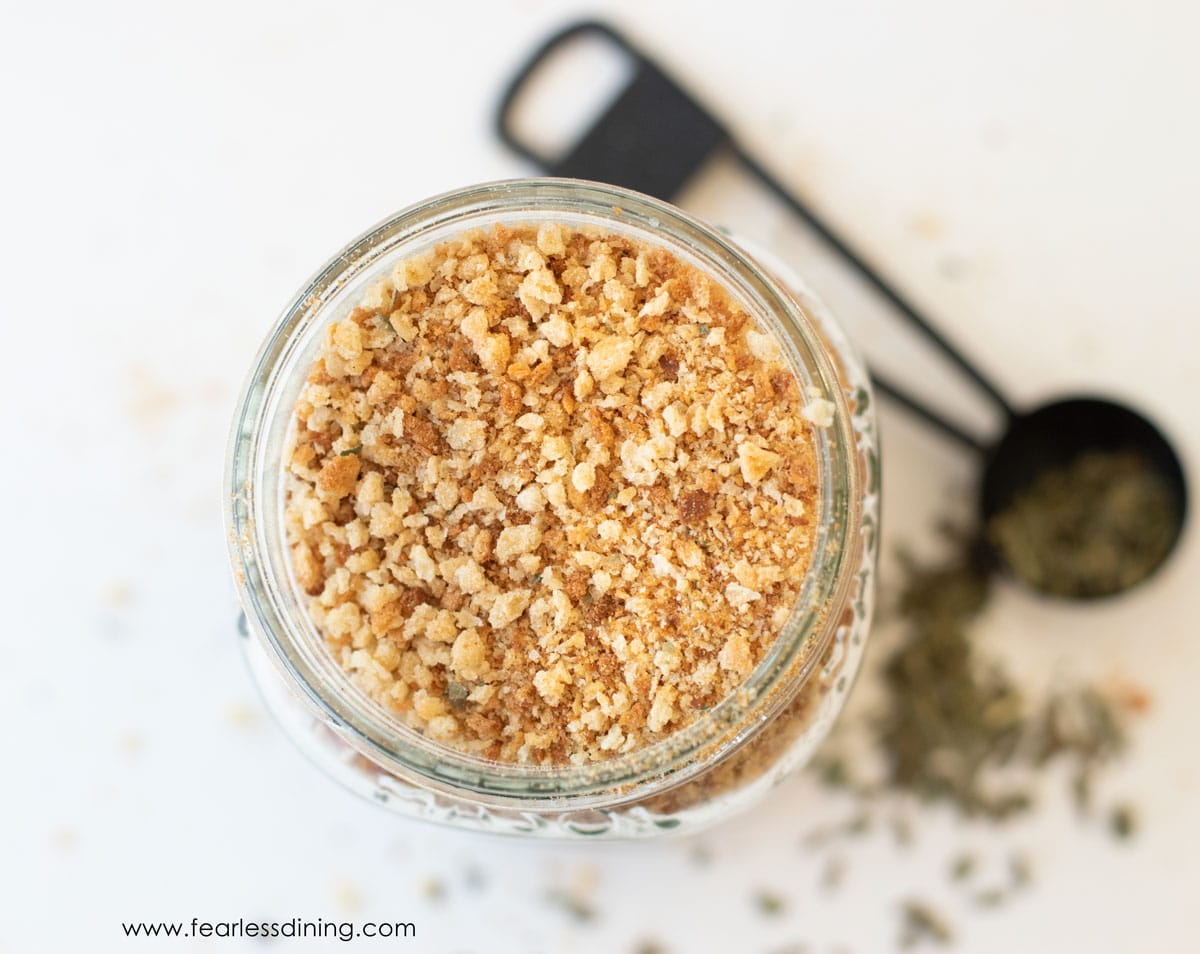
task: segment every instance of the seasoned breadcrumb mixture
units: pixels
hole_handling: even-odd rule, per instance
[[[808,567],[818,490],[811,428],[830,424],[832,404],[801,388],[775,343],[711,278],[667,252],[620,235],[545,225],[475,231],[397,266],[390,277],[371,286],[348,317],[330,326],[296,408],[296,434],[288,455],[286,522],[294,572],[329,648],[364,691],[421,732],[456,748],[510,763],[583,763],[629,752],[675,732],[730,694],[760,662],[789,615]]]

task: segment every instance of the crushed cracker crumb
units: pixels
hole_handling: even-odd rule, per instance
[[[645,746],[689,724],[730,694],[762,660],[794,604],[809,563],[817,489],[813,428],[832,424],[834,403],[799,386],[775,339],[707,276],[664,250],[617,235],[547,223],[535,227],[479,229],[399,264],[329,329],[296,408],[285,517],[295,576],[332,654],[363,690],[416,729],[459,749],[501,761],[552,764],[600,760]]]

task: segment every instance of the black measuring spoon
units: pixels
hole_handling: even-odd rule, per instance
[[[1162,565],[1182,534],[1188,493],[1182,465],[1170,443],[1150,420],[1127,405],[1093,394],[1057,400],[1028,410],[1016,410],[992,382],[930,323],[901,294],[739,144],[726,127],[609,24],[588,19],[568,26],[542,42],[503,91],[495,127],[503,143],[553,176],[608,182],[670,201],[705,163],[720,154],[733,157],[830,247],[973,383],[1003,413],[1004,427],[998,439],[986,441],[974,437],[885,376],[871,372],[876,389],[958,443],[982,455],[980,518],[985,533],[1010,511],[1019,514],[1037,495],[1056,500],[1070,519],[1052,527],[1026,513],[1024,534],[1031,538],[1057,535],[1055,546],[1073,560],[1083,547],[1100,547],[1100,564],[1111,564],[1120,556],[1113,548],[1140,546],[1142,563],[1136,573],[1106,573],[1102,586],[1059,586],[1014,556],[1019,549],[992,538],[992,550],[999,562],[1028,584],[1056,595],[1085,598],[1120,592],[1148,577]],[[568,41],[588,35],[611,42],[632,64],[632,77],[580,139],[557,158],[541,155],[514,134],[512,119],[515,103],[536,70]],[[1139,513],[1127,514],[1121,525],[1098,531],[1115,506],[1154,511],[1157,529],[1150,553],[1137,537]]]

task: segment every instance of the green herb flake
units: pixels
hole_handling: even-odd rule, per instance
[[[1115,837],[1120,840],[1127,840],[1137,833],[1138,822],[1136,812],[1130,804],[1121,804],[1114,808],[1110,816],[1109,823],[1110,830]]]
[[[1021,809],[1027,800],[1022,792],[991,792],[981,780],[983,766],[1003,760],[1021,731],[1021,700],[1014,685],[999,671],[978,666],[967,630],[986,603],[989,593],[989,574],[981,549],[961,537],[945,562],[923,567],[904,557],[907,580],[900,594],[900,611],[907,624],[905,638],[886,663],[887,706],[878,725],[877,744],[888,760],[887,780],[893,788],[910,791],[924,799],[949,799],[967,814],[980,814],[999,819]],[[954,686],[954,691],[931,691],[936,686]]]
[[[902,910],[903,921],[900,942],[901,948],[910,948],[924,940],[928,940],[944,946],[954,941],[954,933],[950,925],[938,912],[925,902],[910,899],[904,902]]]
[[[950,869],[950,876],[952,881],[959,882],[968,880],[975,870],[977,866],[977,859],[975,855],[969,853],[965,853],[958,856],[953,862]]]
[[[1090,766],[1079,766],[1073,774],[1071,785],[1072,797],[1077,813],[1082,816],[1090,812],[1092,806],[1093,772]]]
[[[903,626],[901,638],[883,665],[884,703],[871,724],[873,749],[883,758],[883,775],[876,785],[857,784],[844,760],[828,755],[817,765],[821,782],[832,788],[848,788],[865,800],[879,792],[908,793],[923,801],[947,801],[966,816],[1003,822],[1033,807],[1032,780],[1039,768],[1054,759],[1068,763],[1077,805],[1082,813],[1090,802],[1093,777],[1127,746],[1122,711],[1099,691],[1088,685],[1061,687],[1041,702],[1028,699],[1004,668],[975,648],[972,629],[990,596],[992,566],[988,549],[978,536],[947,529],[951,549],[944,559],[923,565],[901,553],[904,575],[895,606]],[[908,824],[893,827],[899,843],[909,841]],[[855,834],[853,825],[839,834]]]
[[[848,766],[845,760],[837,755],[820,760],[818,766],[822,783],[828,788],[844,789],[849,787],[850,781]]]
[[[845,834],[853,836],[859,836],[868,833],[872,826],[872,819],[866,812],[862,812],[846,823],[843,830]]]
[[[359,445],[339,452],[339,456],[345,457],[350,455],[361,454],[364,446],[360,443]]]
[[[547,892],[546,899],[548,903],[561,909],[577,922],[584,923],[590,922],[596,919],[597,913],[594,907],[584,899],[575,894],[556,889]]]
[[[754,905],[761,914],[767,917],[776,917],[782,914],[786,907],[786,902],[782,896],[774,892],[766,890],[760,890],[754,896]]]

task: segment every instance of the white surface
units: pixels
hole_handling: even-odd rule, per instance
[[[401,206],[459,184],[529,172],[491,140],[493,96],[519,57],[571,11],[534,0],[450,4],[232,4],[8,5],[0,46],[2,319],[6,376],[3,467],[5,619],[0,680],[5,796],[0,832],[0,951],[258,949],[254,942],[123,942],[121,920],[320,917],[416,921],[419,937],[394,948],[422,952],[624,952],[653,937],[672,952],[781,951],[802,940],[815,952],[892,950],[900,897],[927,896],[957,921],[961,951],[1181,951],[1195,948],[1189,906],[1200,881],[1199,639],[1195,631],[1200,546],[1193,526],[1168,570],[1142,591],[1096,609],[1067,608],[1004,589],[985,622],[983,639],[1033,680],[1060,673],[1126,674],[1151,689],[1156,705],[1138,727],[1134,756],[1105,779],[1103,798],[1129,797],[1144,809],[1145,830],[1128,846],[1074,820],[1057,779],[1037,816],[997,833],[914,810],[917,843],[901,850],[883,829],[836,850],[850,866],[840,891],[818,887],[828,853],[801,849],[801,836],[854,810],[804,777],[784,786],[759,810],[701,838],[712,862],[695,866],[696,843],[559,847],[488,840],[399,821],[335,788],[263,719],[236,649],[218,492],[226,429],[236,390],[258,343],[298,284],[347,239]],[[787,181],[806,193],[1024,401],[1075,387],[1133,397],[1172,432],[1195,479],[1200,463],[1200,422],[1193,390],[1200,367],[1200,224],[1197,15],[1192,4],[907,3],[746,3],[700,15],[696,3],[611,3],[613,17],[687,79]],[[969,496],[973,464],[892,410],[885,411],[887,548],[922,537],[946,500]],[[753,196],[698,183],[692,205],[790,253],[877,357],[906,372],[910,352],[876,309]],[[962,845],[983,847],[997,866],[1016,848],[1032,853],[1036,885],[999,911],[973,911],[944,875]],[[548,887],[576,880],[600,914],[584,926],[544,902]],[[751,899],[763,887],[787,898],[782,915],[764,919]],[[851,704],[860,717],[871,705],[869,681]],[[445,882],[442,901],[425,897],[427,879]],[[468,867],[483,873],[483,888],[466,884]]]

